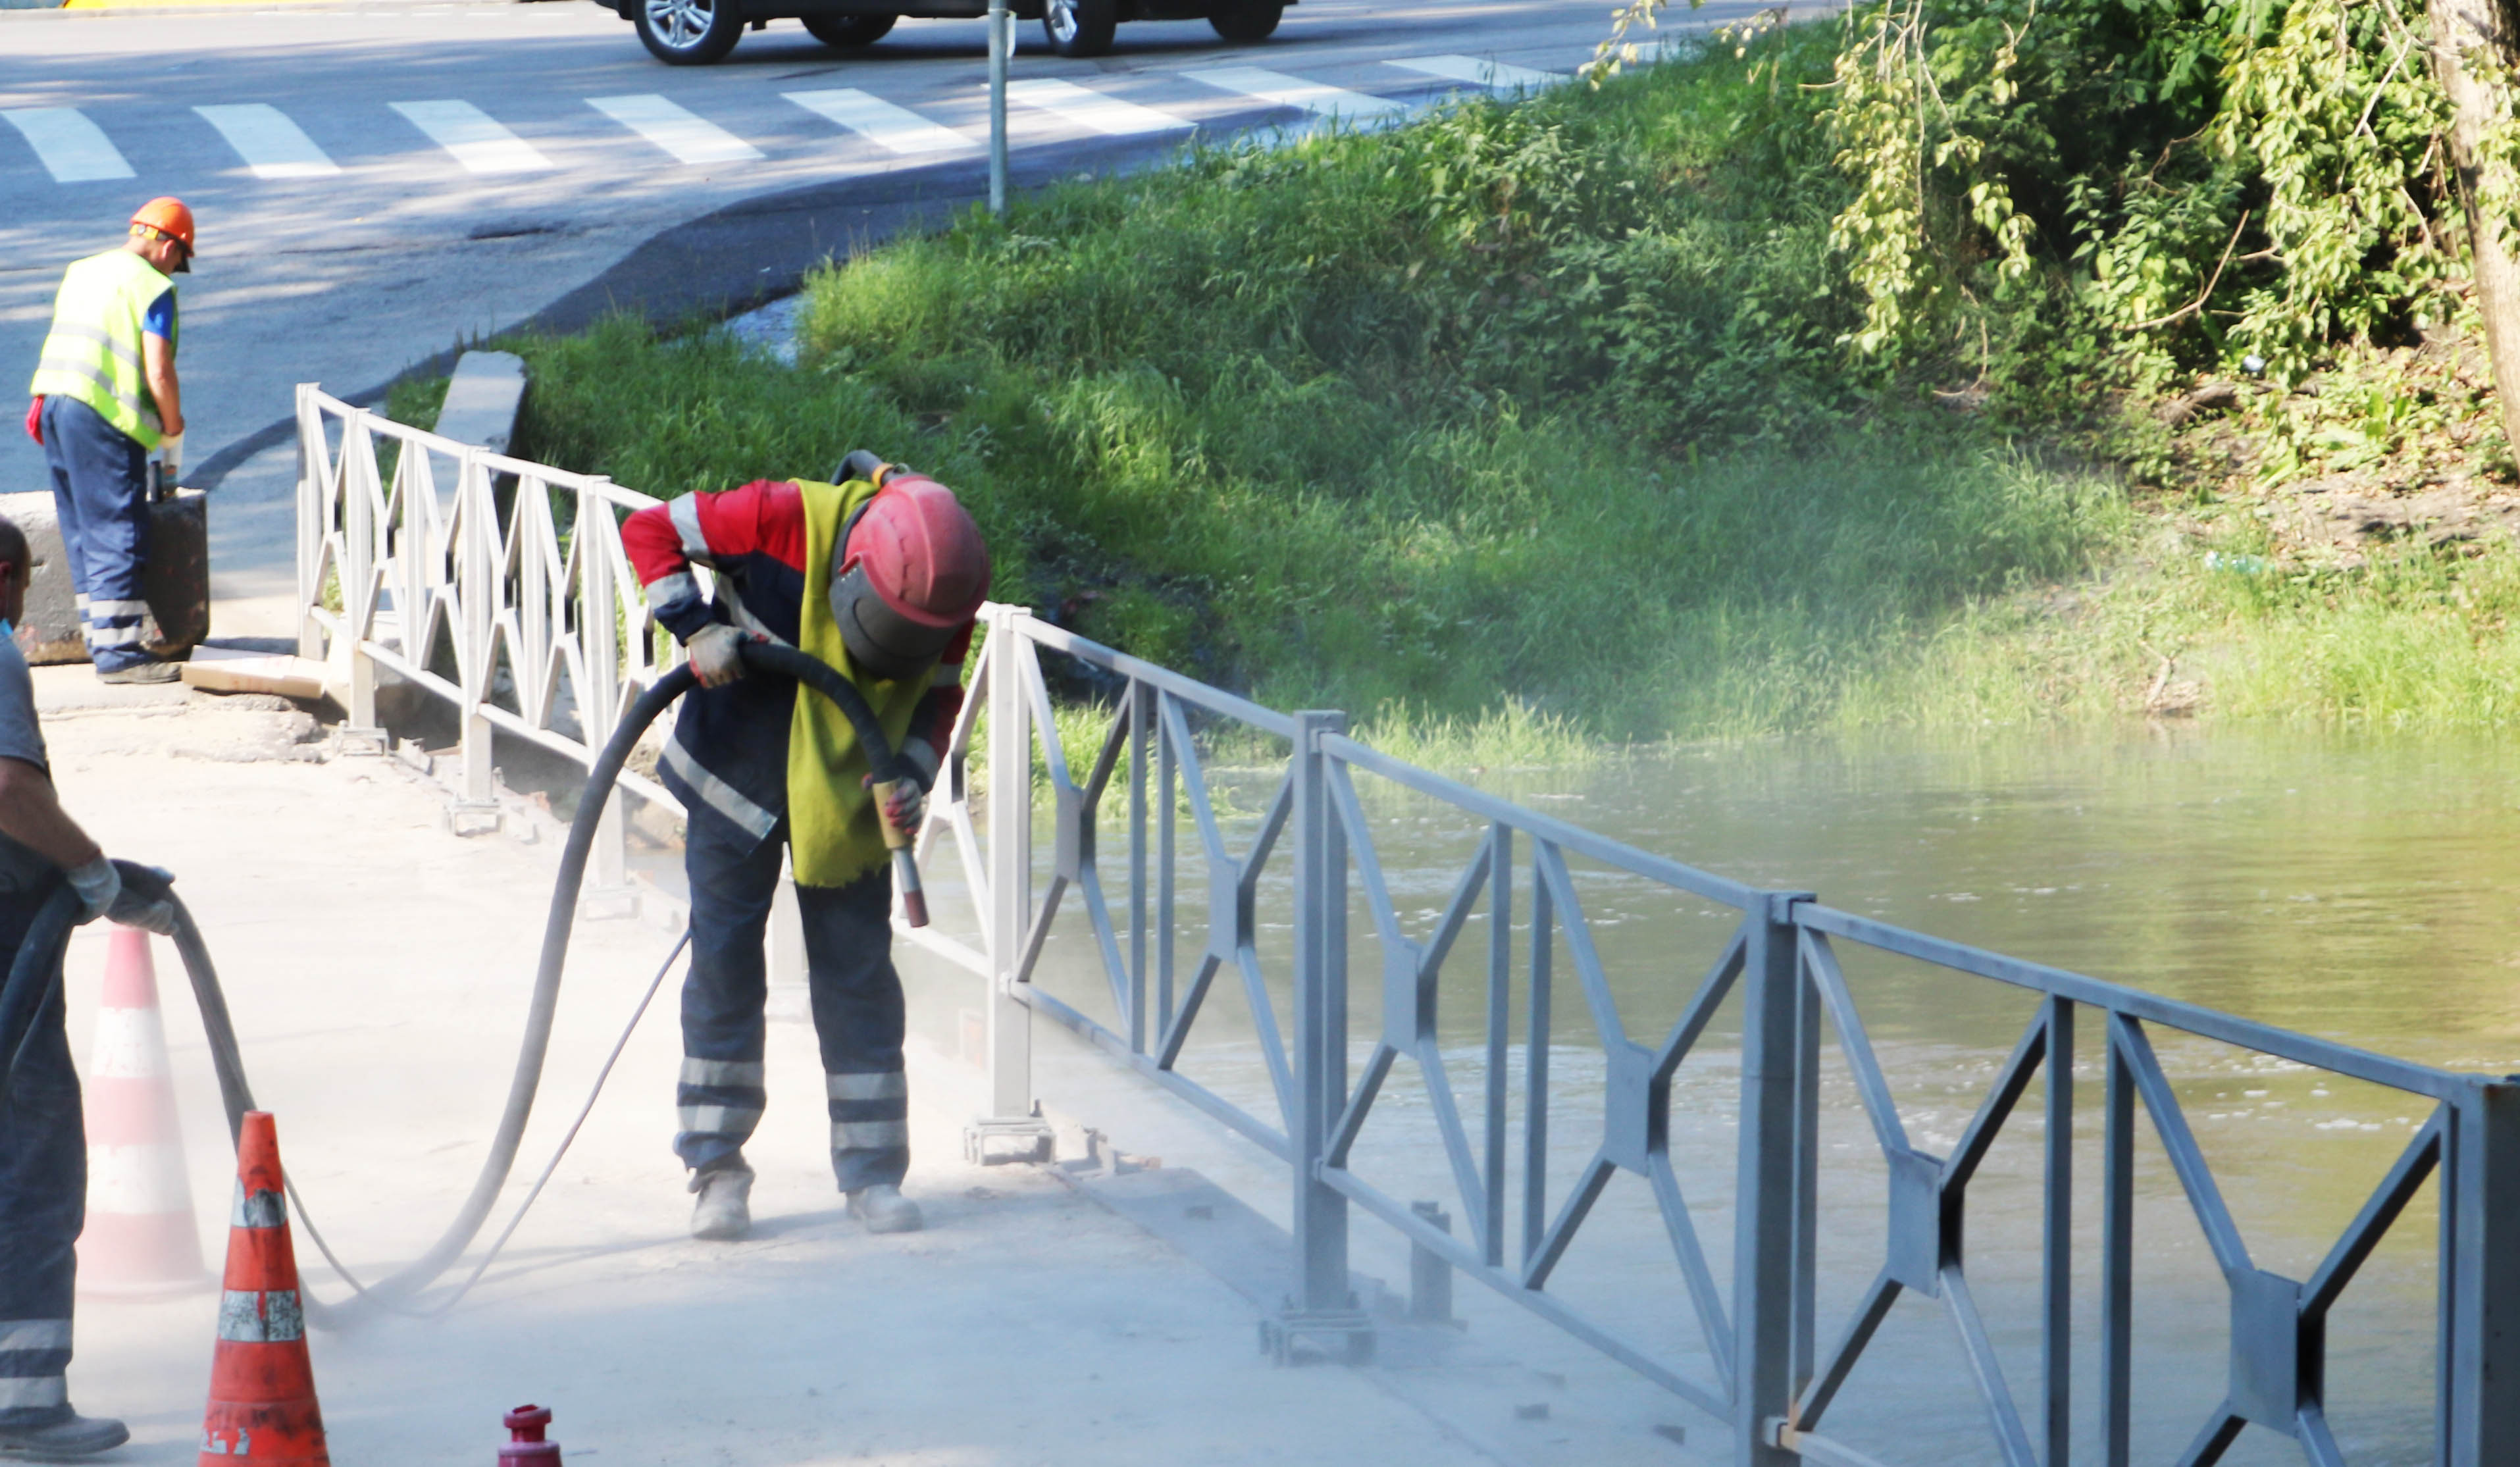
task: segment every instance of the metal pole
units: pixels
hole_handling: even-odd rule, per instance
[[[1344,1095],[1344,1029],[1343,997],[1331,995],[1329,829],[1333,818],[1318,740],[1323,732],[1338,732],[1344,718],[1335,712],[1299,712],[1293,771],[1297,1061],[1295,1232],[1299,1256],[1298,1310],[1311,1313],[1338,1312],[1348,1306],[1346,1198],[1321,1181],[1318,1170]],[[1333,1053],[1333,1029],[1342,1041]]]
[[[966,1158],[974,1163],[1053,1159],[1054,1135],[1035,1110],[1030,1060],[1030,1012],[1018,986],[1031,918],[1033,733],[1028,689],[1029,645],[1018,629],[1029,613],[1019,607],[992,604],[986,610],[988,639],[984,651],[988,726],[987,854],[987,950],[990,967],[985,1004],[989,1109],[965,1129]]]
[[[2052,996],[2046,1000],[2046,1045],[2045,1226],[2042,1353],[2047,1467],[2069,1467],[2072,1453],[2071,1373],[2074,1278],[2072,1267],[2075,1010],[2072,1000]]]
[[[1741,1105],[1735,1219],[1734,1353],[1735,1467],[1792,1467],[1799,1454],[1776,1445],[1771,1426],[1792,1409],[1799,1161],[1799,1067],[1802,1040],[1797,990],[1802,980],[1793,904],[1810,899],[1804,894],[1770,893],[1752,912],[1741,988],[1744,997]]]
[[[1347,1097],[1347,907],[1345,839],[1329,795],[1328,759],[1320,746],[1325,735],[1345,731],[1345,714],[1333,711],[1299,712],[1291,761],[1294,879],[1294,1178],[1295,1289],[1286,1310],[1263,1337],[1282,1362],[1294,1359],[1298,1340],[1339,1352],[1351,1364],[1370,1360],[1374,1345],[1373,1324],[1358,1308],[1350,1284],[1347,1199],[1322,1178],[1328,1144]]]
[[[990,0],[988,13],[990,111],[989,209],[994,216],[1003,216],[1007,206],[1008,150],[1007,127],[1007,88],[1010,54],[1012,48],[1012,19],[1005,0]]]
[[[2513,1246],[2520,1233],[2520,1082],[2481,1085],[2473,1095],[2454,1105],[2443,1148],[2449,1267],[2441,1286],[2442,1311],[2450,1320],[2448,1462],[2472,1463],[2507,1460],[2513,1443],[2520,1440],[2520,1249]]]
[[[989,859],[992,982],[987,1004],[990,1120],[1029,1116],[1032,1106],[1029,1058],[1029,1011],[1014,998],[1014,987],[1028,933],[1031,881],[1031,712],[1021,674],[1021,638],[1015,627],[1018,608],[1000,606],[990,608],[988,850]]]
[[[296,384],[299,474],[297,492],[298,654],[310,660],[322,661],[325,651],[322,628],[313,613],[323,598],[319,572],[327,527],[324,483],[332,467],[321,409],[314,399],[319,387],[313,383]]]

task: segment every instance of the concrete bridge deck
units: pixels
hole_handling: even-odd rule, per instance
[[[1272,1368],[1254,1350],[1254,1309],[1213,1274],[1040,1168],[965,1166],[958,1132],[973,1105],[962,1067],[929,1051],[913,1056],[914,1194],[929,1213],[928,1232],[876,1239],[845,1220],[830,1183],[811,1028],[774,1023],[753,1239],[730,1246],[692,1242],[669,1136],[677,1040],[671,992],[661,995],[554,1183],[473,1297],[442,1320],[388,1319],[312,1340],[335,1458],[347,1463],[488,1460],[503,1410],[524,1400],[552,1404],[570,1460],[742,1467],[800,1464],[1462,1463],[1495,1459],[1360,1371]],[[558,849],[503,836],[463,841],[440,826],[442,793],[391,760],[318,761],[305,715],[205,700],[106,700],[82,667],[38,674],[65,802],[116,854],[172,867],[219,960],[258,1100],[277,1114],[286,1164],[350,1267],[382,1272],[422,1251],[470,1184],[504,1091]],[[82,1410],[127,1417],[135,1435],[119,1461],[173,1464],[194,1458],[217,1297],[202,1290],[164,1302],[81,1301],[70,1388]],[[540,1105],[495,1228],[546,1159],[671,938],[647,920],[583,924]],[[178,964],[161,944],[158,962],[204,1257],[220,1258],[232,1168],[202,1034]],[[84,1063],[103,943],[87,930],[69,957],[72,1041]],[[308,1288],[327,1299],[345,1292],[301,1233],[296,1242]],[[1681,1459],[1668,1442],[1639,1442],[1633,1461]]]

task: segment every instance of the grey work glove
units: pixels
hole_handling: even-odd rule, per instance
[[[690,661],[701,685],[712,689],[725,686],[741,678],[743,670],[739,648],[745,637],[730,624],[710,623],[693,636],[686,645]]]
[[[101,916],[121,925],[170,937],[177,929],[172,902],[160,897],[150,897],[126,888],[112,861],[101,854],[89,862],[68,872],[68,879],[87,908],[85,921]],[[171,882],[171,874],[158,872]]]

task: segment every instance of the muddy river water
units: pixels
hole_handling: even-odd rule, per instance
[[[1780,743],[1700,749],[1578,771],[1477,772],[1472,782],[1633,845],[1764,887],[1812,890],[1833,907],[2449,1069],[2520,1071],[2520,749],[2504,741],[2151,729],[2101,737],[1997,734],[1975,743]],[[2259,1267],[2305,1277],[2429,1112],[2423,1100],[2159,1031],[2159,1053]],[[2224,1393],[2228,1296],[2149,1130],[2138,1146],[2136,1458],[2173,1460]],[[2429,1185],[2336,1310],[2328,1414],[2353,1462],[2429,1460],[2436,1213]],[[1846,952],[1851,984],[1915,1145],[1948,1151],[2033,1010],[2028,996],[2002,986]],[[1944,1307],[1912,1298],[1900,1304],[1829,1418],[1832,1432],[1895,1464],[1999,1460]],[[1552,1291],[1701,1380],[1708,1360],[1647,1189],[1621,1176],[1569,1254]],[[1667,1028],[1723,942],[1730,916],[1683,893],[1605,871],[1578,869],[1577,887],[1631,1035],[1650,1043]],[[2035,1085],[1972,1192],[1968,1233],[1971,1282],[2022,1406],[2037,1400],[2040,1090]],[[1881,1263],[1886,1169],[1835,1054],[1823,1082],[1821,1296],[1823,1345]],[[1675,1168],[1727,1293],[1738,1039],[1727,1012],[1678,1075],[1671,1118]],[[1360,775],[1359,787],[1405,928],[1422,938],[1471,852],[1477,822]],[[2096,1448],[2099,1050],[2096,1015],[2083,1023],[2077,1065],[2077,1436]],[[1355,1168],[1399,1197],[1435,1199],[1463,1218],[1413,1063],[1404,1060],[1357,1147]],[[1552,1210],[1599,1135],[1599,1045],[1570,977],[1561,982],[1552,1055]],[[1243,996],[1227,975],[1180,1068],[1258,1114],[1277,1115]],[[1444,1061],[1478,1147],[1485,913],[1464,932],[1441,992]],[[1043,984],[1101,1015],[1110,1002],[1074,909],[1050,946]],[[1354,916],[1355,1051],[1361,1061],[1380,1024],[1376,944],[1360,904]],[[1246,840],[1274,776],[1218,773],[1230,843]],[[1259,939],[1273,982],[1284,970],[1284,855],[1261,889]],[[2253,1429],[2226,1461],[2297,1461],[2299,1447]],[[1406,1267],[1371,1220],[1358,1223],[1360,1266]],[[1205,926],[1195,896],[1184,898],[1185,977]],[[1474,1328],[1514,1311],[1464,1284]],[[1530,913],[1526,846],[1514,915],[1521,967]],[[1104,838],[1116,904],[1126,845],[1115,829]],[[1520,1051],[1508,1066],[1519,1174]],[[1184,892],[1204,891],[1204,876],[1185,862]]]

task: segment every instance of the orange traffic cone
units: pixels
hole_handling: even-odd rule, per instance
[[[136,928],[111,928],[107,963],[85,1089],[89,1177],[86,1225],[78,1244],[78,1287],[84,1295],[137,1295],[185,1291],[206,1282],[185,1165],[149,936]]]
[[[330,1467],[307,1348],[273,1116],[259,1111],[245,1114],[238,1143],[238,1180],[200,1467],[228,1467],[239,1459],[288,1467]]]

